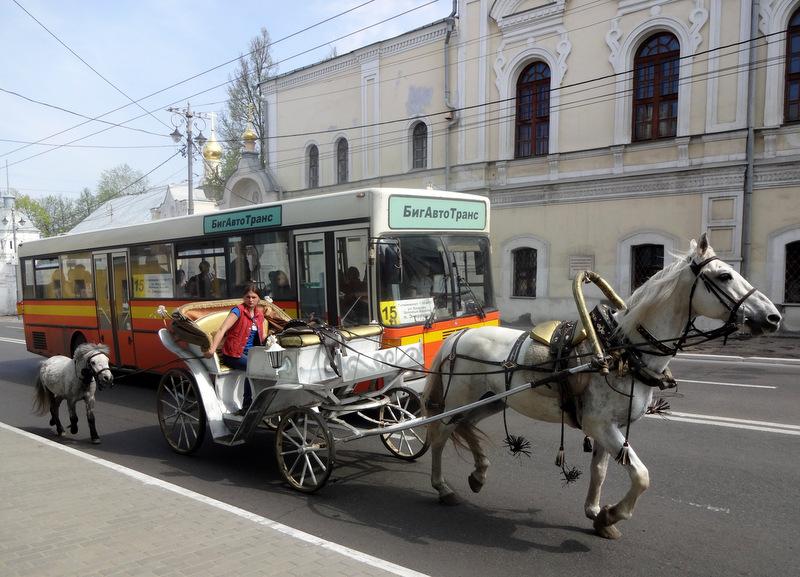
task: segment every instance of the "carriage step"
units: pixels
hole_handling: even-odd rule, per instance
[[[220,437],[214,438],[214,442],[225,445],[230,446],[234,446],[244,444],[244,439],[235,439],[234,434],[230,434]]]

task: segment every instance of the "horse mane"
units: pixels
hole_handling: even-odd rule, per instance
[[[109,356],[109,348],[106,344],[87,343],[83,343],[77,346],[73,354],[73,360],[83,360],[91,354],[98,352]]]
[[[682,273],[689,267],[694,252],[690,251],[684,255],[676,255],[675,260],[669,265],[652,276],[642,285],[634,291],[627,301],[628,310],[619,320],[618,330],[624,334],[631,335],[641,323],[642,319],[648,315],[653,309],[663,304],[675,291]]]

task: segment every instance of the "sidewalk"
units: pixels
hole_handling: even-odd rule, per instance
[[[0,575],[6,577],[93,576],[200,576],[204,575],[357,577],[398,575],[424,577],[419,573],[321,539],[251,513],[0,423],[0,496]]]

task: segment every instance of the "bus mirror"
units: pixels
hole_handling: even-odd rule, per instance
[[[380,257],[381,275],[382,283],[386,285],[393,284],[400,284],[402,281],[402,255],[399,243],[380,243],[378,246]]]

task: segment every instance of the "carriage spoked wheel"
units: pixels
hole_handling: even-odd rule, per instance
[[[170,369],[161,379],[157,392],[157,413],[162,434],[172,449],[179,454],[190,454],[196,451],[201,445],[205,436],[206,417],[198,387],[192,378],[186,372],[176,369]]]
[[[397,387],[389,392],[389,402],[380,408],[379,419],[383,426],[390,426],[408,421],[422,415],[422,401],[420,395],[412,389],[407,387]],[[428,450],[429,446],[425,427],[410,428],[379,436],[386,449],[395,456],[402,459],[411,461],[420,457]]]
[[[275,452],[282,477],[293,488],[302,492],[311,493],[325,485],[331,473],[334,463],[334,449],[333,440],[326,424],[320,414],[309,408],[294,408],[284,413],[280,416],[275,437]]]

